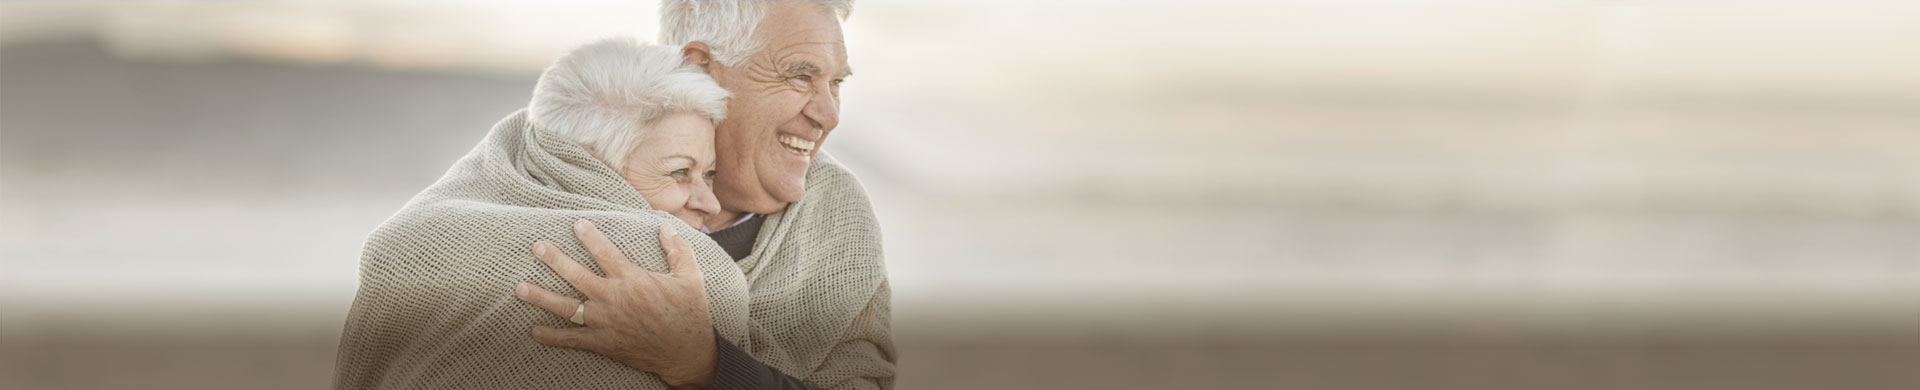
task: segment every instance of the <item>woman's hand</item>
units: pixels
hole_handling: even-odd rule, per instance
[[[583,312],[584,326],[572,328],[533,327],[531,336],[544,345],[584,350],[605,356],[633,368],[658,374],[669,386],[706,387],[711,381],[716,360],[716,349],[702,274],[695,261],[688,243],[666,224],[661,227],[660,240],[669,268],[665,274],[648,271],[629,261],[608,238],[588,221],[581,219],[574,224],[574,233],[607,276],[603,278],[594,274],[548,242],[536,242],[532,249],[534,256],[587,296]],[[515,287],[517,297],[564,318],[571,318],[581,306],[580,301],[522,282]]]

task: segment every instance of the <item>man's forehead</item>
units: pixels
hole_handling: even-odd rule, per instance
[[[804,62],[815,68],[840,68],[836,69],[814,69],[815,73],[828,72],[847,74],[845,40],[838,20],[830,11],[806,2],[782,2],[771,4],[769,14],[757,31],[766,41],[765,54],[773,55],[779,67],[794,70]]]
[[[760,22],[756,32],[771,43],[782,42],[799,44],[812,43],[821,43],[844,44],[843,33],[838,19],[828,10],[806,2],[779,2],[770,4],[768,16]]]
[[[845,38],[835,25],[834,28],[809,28],[786,31],[762,30],[758,33],[772,46],[795,46],[808,45],[833,47],[833,50],[844,51]]]

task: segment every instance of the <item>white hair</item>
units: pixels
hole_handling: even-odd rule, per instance
[[[528,112],[531,121],[548,131],[592,149],[595,156],[621,172],[627,156],[645,136],[645,125],[649,121],[675,111],[693,111],[718,124],[725,117],[726,101],[730,94],[699,68],[685,63],[680,47],[642,44],[630,38],[612,38],[581,46],[560,58],[543,72],[535,88]]]
[[[693,42],[704,42],[710,49],[715,60],[727,66],[736,66],[746,58],[763,50],[765,40],[755,36],[758,25],[764,18],[767,1],[757,0],[662,0],[661,5],[661,18],[659,40],[664,44],[683,45]],[[824,0],[814,2],[833,14],[839,20],[844,21],[851,13],[854,0]]]

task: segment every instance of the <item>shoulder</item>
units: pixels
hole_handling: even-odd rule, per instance
[[[405,261],[430,254],[464,249],[488,230],[466,228],[473,226],[512,226],[505,223],[514,214],[511,207],[495,207],[490,211],[487,205],[465,200],[423,196],[410,202],[369,233],[362,249],[363,262],[382,258],[388,261]]]
[[[811,164],[807,174],[806,189],[801,201],[796,204],[812,207],[846,208],[851,207],[870,210],[870,201],[863,185],[853,172],[822,150]]]
[[[803,229],[821,231],[846,232],[851,231],[870,232],[877,237],[878,223],[870,199],[864,186],[854,173],[845,166],[823,152],[819,154],[808,171],[806,189],[800,201],[791,204],[786,211]]]
[[[880,227],[866,190],[853,172],[822,152],[809,169],[806,191],[800,201],[790,205],[785,212],[793,224],[788,231],[805,236],[805,241],[864,253],[869,251],[877,257],[880,238]]]

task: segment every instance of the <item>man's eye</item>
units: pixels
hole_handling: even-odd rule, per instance
[[[835,79],[831,81],[831,85],[834,87],[838,87],[842,85],[844,83],[845,79]]]
[[[811,75],[805,74],[801,74],[792,77],[795,79],[804,82],[811,82],[813,78]]]

